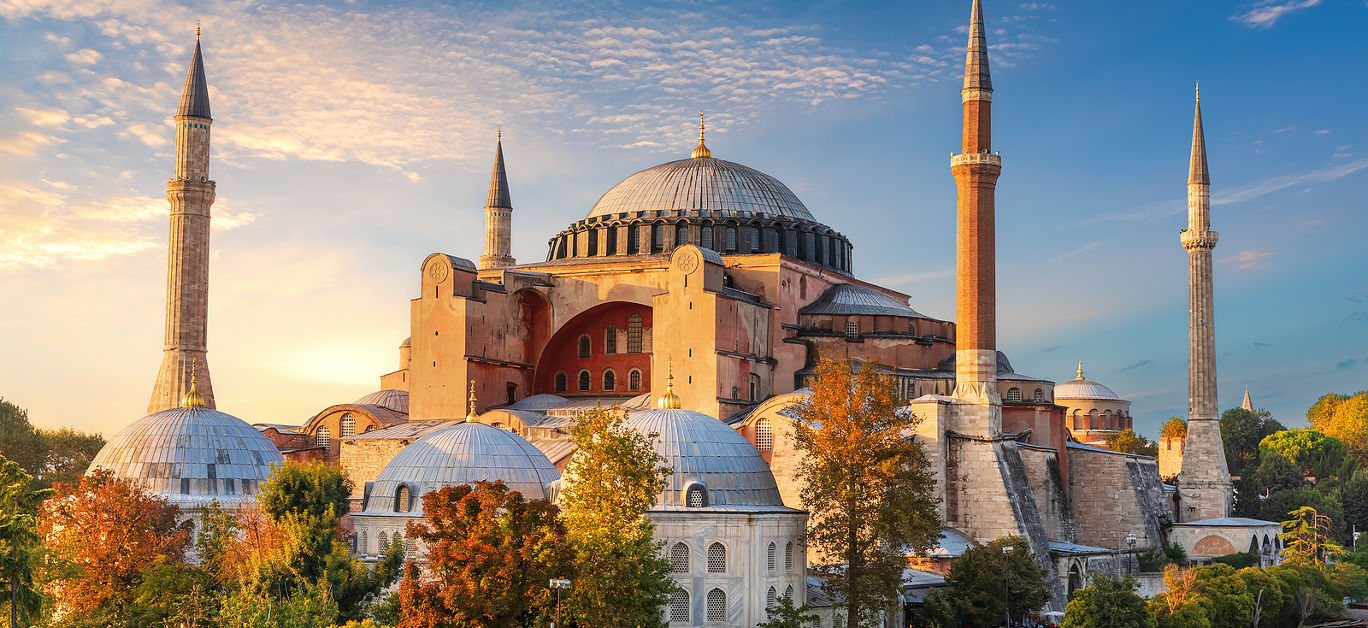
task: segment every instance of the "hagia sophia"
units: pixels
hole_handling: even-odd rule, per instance
[[[94,462],[191,510],[215,498],[231,507],[249,502],[273,464],[285,459],[318,459],[338,464],[353,482],[354,552],[370,560],[398,542],[420,561],[424,549],[403,538],[406,523],[423,517],[422,495],[443,486],[499,479],[531,498],[556,499],[575,449],[567,430],[576,413],[603,404],[628,411],[627,427],[651,435],[674,472],[650,513],[678,584],[663,612],[671,625],[756,625],[780,596],[830,609],[818,579],[807,574],[806,524],[790,408],[805,398],[819,357],[847,358],[888,370],[919,424],[915,434],[933,468],[945,530],[936,550],[909,558],[908,587],[934,585],[969,544],[1020,534],[1052,577],[1053,610],[1095,577],[1134,569],[1136,553],[1158,547],[1170,522],[1195,559],[1255,541],[1270,563],[1277,547],[1266,522],[1230,518],[1231,490],[1216,419],[1212,317],[1209,188],[1200,106],[1196,109],[1188,185],[1189,223],[1181,239],[1190,259],[1190,409],[1188,437],[1180,445],[1180,489],[1163,483],[1156,458],[1106,450],[1105,435],[1131,428],[1130,402],[1083,374],[1062,383],[1016,372],[996,339],[995,185],[1005,161],[991,146],[992,86],[981,0],[973,0],[962,90],[962,148],[950,161],[957,189],[955,320],[935,318],[915,310],[907,295],[854,276],[852,242],[826,224],[781,181],[754,168],[713,156],[702,121],[690,156],[639,171],[607,190],[592,208],[549,237],[546,260],[519,264],[511,255],[515,211],[501,139],[497,137],[484,213],[484,250],[477,260],[439,251],[420,259],[408,330],[392,367],[376,366],[379,391],[322,408],[300,425],[253,425],[218,410],[207,359],[209,223],[217,183],[209,178],[211,113],[203,58],[197,41],[175,123],[175,170],[166,187],[171,210],[164,360],[145,416],[112,438]]]

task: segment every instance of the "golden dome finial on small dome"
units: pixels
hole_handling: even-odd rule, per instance
[[[476,410],[476,402],[475,385],[476,383],[474,379],[470,380],[469,394],[468,398],[469,406],[468,415],[464,418],[468,422],[478,422],[479,416]]]
[[[189,390],[183,395],[180,401],[180,406],[185,407],[204,406],[205,402],[204,398],[199,392],[197,388],[197,357],[192,357],[191,374],[191,378]]]
[[[1079,360],[1078,367],[1076,376],[1076,380],[1084,380],[1082,362]]]
[[[666,385],[664,393],[657,399],[657,407],[660,409],[677,409],[681,408],[680,398],[673,393],[673,384],[672,363],[667,361],[667,368]]]
[[[691,158],[712,158],[711,150],[706,147],[704,133],[705,129],[704,114],[700,111],[699,140],[698,146],[692,152]]]

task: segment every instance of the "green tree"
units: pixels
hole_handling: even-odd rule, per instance
[[[1264,513],[1267,499],[1277,493],[1305,488],[1307,484],[1304,475],[1287,458],[1277,451],[1268,451],[1263,454],[1257,467],[1237,481],[1236,486],[1237,499],[1235,505],[1236,515],[1260,518]],[[1280,520],[1285,511],[1279,511],[1272,520]]]
[[[557,518],[557,508],[545,500],[527,500],[501,482],[446,487],[423,495],[425,522],[410,522],[407,537],[421,540],[428,547],[428,561],[424,574],[410,561],[400,590],[402,627],[409,628],[475,628],[538,625],[554,606],[555,596],[548,584],[549,579],[569,577],[573,555],[565,537],[565,527]]]
[[[1359,467],[1341,488],[1341,503],[1344,511],[1345,525],[1360,532],[1368,531],[1368,467]],[[1368,547],[1368,540],[1361,544]]]
[[[42,438],[31,424],[26,410],[0,397],[0,456],[16,463],[31,476],[36,475],[34,470],[41,467],[46,455],[46,449]]]
[[[1200,602],[1206,609],[1207,618],[1213,628],[1244,628],[1251,625],[1255,601],[1249,592],[1244,580],[1238,577],[1234,568],[1224,564],[1215,564],[1196,568],[1191,571],[1198,583],[1200,594]]]
[[[1262,506],[1255,517],[1268,521],[1282,521],[1288,519],[1288,514],[1302,507],[1310,507],[1328,519],[1326,533],[1331,541],[1342,543],[1346,542],[1348,538],[1344,523],[1343,507],[1333,495],[1305,487],[1296,489],[1276,492],[1263,501]]]
[[[670,565],[661,555],[661,544],[653,539],[654,524],[646,517],[672,473],[651,443],[657,436],[638,433],[625,425],[625,414],[616,408],[598,408],[577,415],[571,428],[571,439],[578,448],[567,469],[559,502],[568,540],[573,549],[576,579],[564,602],[570,620],[584,626],[628,628],[663,625],[662,610],[667,594],[675,587],[669,575]]]
[[[1249,593],[1254,596],[1255,604],[1251,625],[1257,628],[1282,628],[1284,614],[1294,601],[1286,583],[1269,572],[1256,566],[1239,569],[1236,573],[1244,582]]]
[[[38,510],[42,502],[53,491],[42,489],[35,490],[31,485],[32,479],[16,462],[0,457],[0,583],[4,584],[0,592],[0,609],[4,609],[8,626],[28,625],[39,615],[43,600],[39,586],[35,582],[35,571],[41,552],[41,539],[38,533]]]
[[[1343,465],[1346,454],[1342,441],[1313,429],[1293,429],[1280,431],[1266,437],[1259,443],[1259,452],[1261,458],[1269,452],[1276,452],[1281,454],[1303,474],[1321,479],[1337,474]]]
[[[946,579],[955,614],[963,625],[982,626],[995,625],[1009,613],[1014,618],[1042,607],[1050,598],[1046,582],[1047,571],[1038,564],[1025,539],[1018,536],[1009,536],[996,539],[986,545],[977,545],[965,551],[961,558],[952,565]]]
[[[790,596],[783,596],[777,600],[776,605],[766,609],[766,621],[757,624],[758,628],[809,628],[817,624],[819,616],[812,613],[812,607],[806,603],[796,608]]]
[[[1100,576],[1091,586],[1075,592],[1074,596],[1067,604],[1063,628],[1156,628],[1157,624],[1144,599],[1135,592],[1139,584],[1131,576],[1120,580]]]
[[[1368,464],[1368,391],[1360,391],[1351,396],[1347,396],[1330,393],[1321,397],[1307,410],[1307,419],[1312,427],[1341,441],[1349,452],[1356,456],[1362,464]]]
[[[1315,508],[1304,506],[1288,513],[1292,518],[1281,523],[1285,531],[1277,536],[1285,543],[1283,553],[1287,562],[1316,566],[1343,554],[1345,549],[1334,542],[1330,534],[1331,518],[1319,513]]]
[[[211,572],[196,565],[180,562],[170,562],[159,556],[154,564],[141,570],[138,581],[126,610],[129,626],[157,626],[183,628],[207,628],[217,626],[220,590]]]
[[[339,608],[325,581],[299,583],[285,596],[279,596],[273,593],[270,585],[259,581],[249,581],[234,593],[223,598],[220,613],[223,625],[238,628],[313,628],[332,625],[339,621]]]
[[[50,488],[61,482],[75,484],[88,468],[91,460],[106,443],[99,434],[80,432],[67,428],[56,430],[37,429],[31,424],[26,410],[0,398],[0,456],[18,463],[23,470],[33,477],[32,486],[38,489]]]
[[[1220,419],[1220,427],[1230,475],[1243,477],[1259,464],[1259,443],[1266,437],[1285,428],[1282,424],[1272,418],[1269,412],[1262,409],[1251,411],[1240,408],[1231,408],[1222,413]]]
[[[796,474],[803,487],[803,504],[809,510],[808,543],[831,562],[824,568],[835,577],[825,580],[824,588],[845,607],[848,625],[860,627],[877,624],[883,611],[896,601],[908,550],[921,551],[931,548],[940,533],[935,482],[924,453],[912,433],[921,420],[906,411],[905,401],[898,393],[891,375],[870,362],[858,368],[851,360],[822,360],[817,367],[811,396],[796,408],[795,449],[803,455]]]
[[[1119,452],[1154,457],[1158,457],[1158,444],[1143,437],[1129,429],[1109,434],[1104,438],[1108,449]]]

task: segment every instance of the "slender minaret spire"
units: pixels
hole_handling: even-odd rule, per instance
[[[1249,392],[1248,386],[1246,386],[1245,389],[1241,407],[1247,411],[1253,411],[1252,402]]]
[[[174,173],[167,184],[166,192],[170,205],[167,288],[163,359],[148,408],[149,413],[176,407],[188,392],[197,389],[205,407],[214,408],[215,402],[206,355],[207,345],[208,277],[210,227],[210,208],[215,199],[215,182],[209,179],[210,136],[211,118],[208,91],[197,28],[197,38],[175,119],[176,133]]]
[[[485,240],[484,251],[479,260],[479,268],[484,269],[498,268],[515,265],[516,261],[511,255],[511,220],[512,208],[501,143],[501,129],[497,132],[496,153],[485,208]]]
[[[991,152],[991,103],[993,91],[989,71],[988,50],[980,0],[973,0],[962,93],[962,153],[952,156],[951,163],[957,189],[956,356],[956,398],[985,407],[983,412],[965,412],[956,429],[960,433],[993,437],[1001,432],[1000,398],[996,388],[995,288],[995,186],[1001,171],[1001,157]]]
[[[1180,490],[1179,517],[1182,522],[1230,515],[1233,494],[1217,414],[1217,386],[1214,339],[1212,252],[1217,243],[1218,233],[1210,229],[1210,184],[1198,91],[1195,109],[1188,183],[1188,227],[1180,233],[1180,242],[1188,254],[1189,312],[1189,397],[1188,430],[1179,482]]]

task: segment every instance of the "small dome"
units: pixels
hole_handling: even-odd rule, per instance
[[[538,411],[561,408],[567,403],[567,399],[553,394],[543,393],[527,397],[505,407],[510,410],[531,411]]]
[[[404,448],[388,462],[370,488],[365,515],[423,516],[421,497],[428,492],[448,486],[457,486],[477,482],[502,480],[510,489],[518,491],[527,499],[547,499],[549,485],[561,477],[547,457],[533,445],[512,432],[481,423],[462,422],[431,432]],[[411,510],[395,513],[395,498],[401,485],[411,486]]]
[[[642,434],[658,434],[654,442],[656,452],[663,457],[673,473],[656,504],[657,509],[686,508],[686,493],[690,485],[702,485],[706,490],[708,506],[784,506],[774,476],[758,450],[739,432],[713,417],[697,412],[679,409],[662,409],[630,412],[625,426]]]
[[[662,164],[631,175],[605,193],[594,206],[587,218],[625,213],[686,210],[695,211],[716,211],[734,215],[739,212],[757,212],[773,216],[815,221],[811,213],[788,187],[773,177],[740,164],[709,157],[697,157]]]
[[[397,412],[408,414],[409,410],[409,392],[395,389],[384,389],[366,395],[352,402],[357,405],[378,405]]]
[[[878,290],[854,284],[836,284],[829,287],[812,303],[800,309],[800,314],[819,315],[870,315],[912,318],[926,318],[911,308],[905,302]]]
[[[1083,378],[1081,365],[1077,377],[1073,380],[1056,385],[1054,389],[1055,400],[1120,400],[1119,396],[1108,387],[1100,383]]]
[[[259,485],[269,477],[272,464],[283,462],[283,458],[273,443],[248,423],[231,415],[201,405],[168,409],[147,416],[132,423],[112,437],[91,462],[90,469],[109,469],[116,477],[136,481],[149,491],[176,504],[203,504],[214,500],[227,504],[248,502],[257,494]]]

